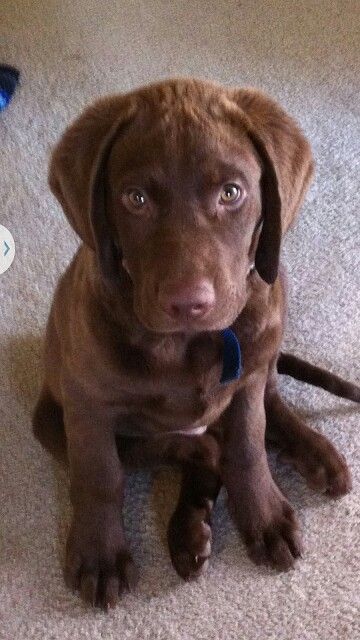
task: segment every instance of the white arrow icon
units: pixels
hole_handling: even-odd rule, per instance
[[[0,275],[4,273],[11,265],[14,259],[15,255],[15,245],[14,240],[12,235],[8,229],[2,225],[0,225]]]

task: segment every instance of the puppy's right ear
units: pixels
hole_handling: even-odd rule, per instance
[[[128,95],[103,98],[85,110],[75,122],[68,127],[53,152],[49,170],[49,182],[51,190],[61,205],[72,227],[84,242],[98,253],[102,246],[108,252],[111,232],[110,227],[106,219],[105,184],[106,163],[113,143],[134,116],[136,109],[134,97]]]

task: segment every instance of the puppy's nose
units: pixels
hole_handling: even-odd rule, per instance
[[[174,284],[170,283],[160,288],[159,295],[159,301],[161,306],[169,316],[175,319],[186,320],[196,319],[202,317],[214,307],[215,303],[215,293],[213,285],[209,280],[205,279],[190,283]]]

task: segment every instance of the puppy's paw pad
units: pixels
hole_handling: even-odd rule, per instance
[[[172,517],[169,525],[168,534],[168,542],[172,562],[178,574],[184,579],[189,580],[198,577],[206,569],[211,551],[211,527],[205,520],[206,514],[206,510],[194,508],[185,512],[182,510],[177,510]]]

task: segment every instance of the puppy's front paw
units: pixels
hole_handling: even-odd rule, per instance
[[[211,529],[207,509],[190,506],[182,506],[177,508],[170,521],[168,531],[168,543],[172,562],[177,572],[183,579],[188,580],[198,577],[206,568],[211,551]]]
[[[249,496],[239,506],[240,516],[236,518],[250,557],[257,564],[267,564],[281,571],[285,571],[293,567],[297,558],[301,557],[303,548],[298,524],[292,508],[273,483],[264,494]]]
[[[85,524],[84,518],[74,518],[67,543],[65,570],[65,581],[68,587],[74,591],[78,589],[82,598],[88,604],[106,609],[114,607],[125,590],[133,590],[137,582],[137,571],[130,554],[125,545],[121,524],[115,520],[113,514],[106,513],[101,517],[96,513],[92,521],[87,516]],[[116,511],[116,515],[119,521],[119,515]]]

